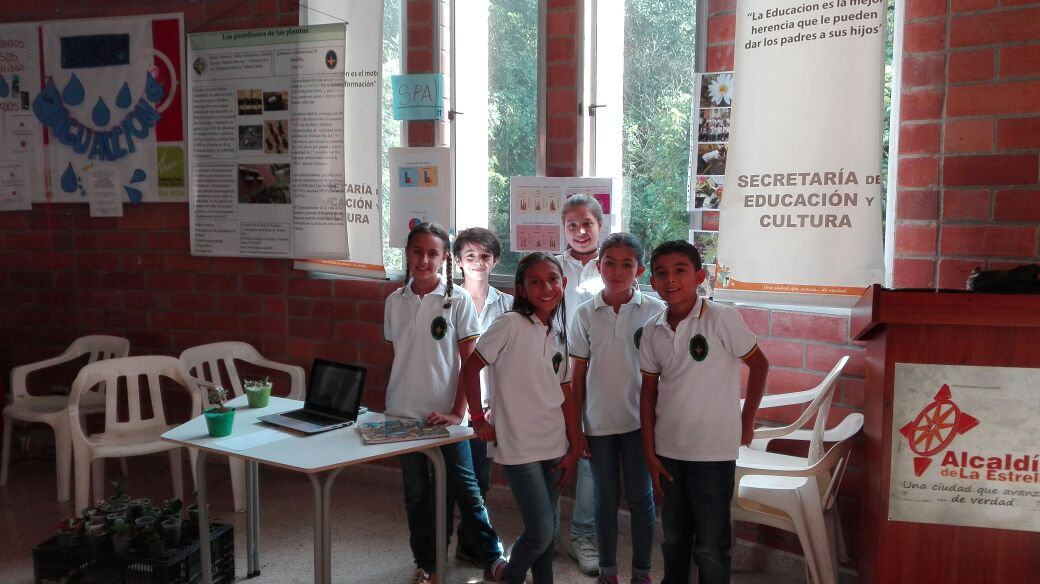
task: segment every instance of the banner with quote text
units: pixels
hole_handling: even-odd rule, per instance
[[[812,2],[797,0],[742,0],[737,3],[734,75],[739,94],[734,97],[725,178],[726,194],[721,203],[718,254],[716,260],[716,298],[737,300],[760,299],[769,301],[849,305],[870,284],[883,281],[881,176],[885,19],[885,0],[831,0]]]

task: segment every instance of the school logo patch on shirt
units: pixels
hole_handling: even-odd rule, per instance
[[[639,349],[640,347],[641,337],[643,332],[643,328],[638,328],[634,334],[634,343],[636,348]]]
[[[691,339],[689,349],[691,356],[695,361],[700,362],[704,360],[707,357],[709,350],[708,344],[706,338],[702,335],[698,334]]]
[[[559,373],[559,369],[561,364],[563,360],[563,355],[559,352],[557,352],[552,359],[553,368],[555,373]]]
[[[439,340],[443,339],[447,331],[447,323],[443,316],[438,316],[432,321],[430,329],[431,334],[434,339],[439,341]]]

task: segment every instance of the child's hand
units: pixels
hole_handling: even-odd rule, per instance
[[[557,486],[561,488],[566,484],[575,473],[575,467],[579,458],[581,457],[582,451],[580,448],[570,448],[567,453],[556,466],[553,467],[552,472],[562,470],[560,481]]]
[[[484,419],[472,419],[472,426],[475,432],[480,439],[485,442],[494,442],[497,446],[497,439],[494,426],[490,424]]]
[[[663,494],[663,490],[661,484],[662,477],[670,482],[673,481],[673,477],[668,473],[664,466],[656,455],[653,454],[646,456],[646,462],[649,473],[652,479],[655,490]]]
[[[588,441],[586,436],[583,432],[580,436],[581,443],[580,446],[581,458],[587,459],[591,459],[591,453],[589,448]]]
[[[740,444],[743,446],[749,446],[754,438],[754,424],[751,424],[750,426],[742,428],[741,440]]]
[[[461,417],[452,413],[445,414],[438,412],[433,412],[426,418],[426,423],[432,425],[461,425]]]

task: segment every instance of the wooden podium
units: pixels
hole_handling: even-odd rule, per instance
[[[1024,531],[889,521],[889,487],[892,452],[895,363],[907,363],[1040,368],[1040,296],[899,290],[886,290],[875,284],[865,292],[852,311],[851,330],[854,339],[864,342],[867,348],[865,427],[866,468],[861,523],[861,581],[867,583],[1040,583],[1040,533]],[[1037,435],[1036,450],[1040,453],[1040,411],[1034,427],[1020,429]]]

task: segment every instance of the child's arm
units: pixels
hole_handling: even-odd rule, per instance
[[[580,419],[576,409],[572,392],[571,383],[567,382],[560,385],[565,399],[561,406],[564,415],[566,432],[568,443],[568,450],[560,463],[552,470],[563,469],[559,485],[565,485],[574,473],[574,468],[578,460],[582,456],[585,446],[584,436],[581,431]]]
[[[466,413],[466,393],[462,375],[460,373],[457,385],[455,397],[451,413],[447,414],[439,412],[432,412],[427,419],[427,423],[438,425],[460,425]],[[475,350],[476,338],[470,338],[459,343],[458,345],[461,363],[465,363]]]
[[[582,448],[582,457],[589,458],[587,442],[584,436],[580,431],[581,426],[580,421],[584,406],[586,387],[586,379],[588,367],[588,361],[580,358],[576,358],[572,356],[570,359],[570,365],[572,374],[571,387],[571,395],[573,399],[575,411],[579,422],[579,434],[581,434]]]
[[[642,372],[642,378],[640,404],[640,410],[641,432],[645,457],[648,470],[652,479],[655,489],[662,491],[660,482],[662,477],[669,481],[673,480],[672,476],[668,473],[656,455],[655,429],[656,423],[656,407],[658,391],[659,376]]]
[[[749,374],[747,391],[741,416],[742,427],[741,438],[741,445],[749,445],[753,439],[754,429],[754,422],[759,405],[764,393],[769,364],[767,359],[761,350],[756,346],[754,350],[743,358],[744,363],[749,367]]]
[[[464,362],[460,375],[460,384],[463,390],[471,412],[471,424],[478,437],[485,442],[496,442],[495,428],[485,420],[481,395],[480,372],[486,365],[479,353],[471,351],[471,355]]]

